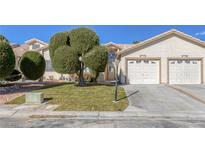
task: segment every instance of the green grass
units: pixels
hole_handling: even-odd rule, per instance
[[[34,90],[37,91],[44,92],[44,96],[47,101],[51,104],[55,104],[59,105],[56,110],[61,111],[122,111],[127,108],[128,104],[128,102],[127,98],[122,99],[117,103],[113,103],[114,92],[115,88],[113,86],[99,85],[95,85],[83,87],[79,87],[74,85],[75,84],[60,84],[62,85],[57,85],[49,87],[43,87],[45,88],[38,90]],[[10,104],[21,104],[25,102],[25,96],[21,96],[7,103]],[[118,92],[118,98],[122,98],[126,96],[125,92],[123,88],[119,87]]]

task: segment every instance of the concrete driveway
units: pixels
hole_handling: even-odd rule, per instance
[[[179,88],[184,91],[191,94],[192,95],[198,98],[204,102],[205,104],[205,85],[203,84],[200,84],[196,85],[173,85],[178,87],[176,88]]]
[[[172,88],[165,85],[126,85],[124,87],[128,96],[129,102],[130,104],[126,111],[132,111],[141,112],[154,113],[166,115],[169,115],[189,113],[194,115],[197,114],[205,114],[205,104],[191,97]],[[197,89],[201,89],[202,88],[196,87],[193,88]]]

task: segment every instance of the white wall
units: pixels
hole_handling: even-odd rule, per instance
[[[190,42],[184,40],[178,37],[174,36],[170,38],[168,38],[166,39],[141,49],[130,51],[123,54],[122,53],[121,63],[120,61],[121,77],[121,82],[124,83],[125,83],[126,68],[125,59],[127,57],[140,57],[140,55],[145,55],[148,57],[161,57],[161,82],[163,83],[167,83],[167,58],[172,57],[182,57],[182,55],[187,55],[190,57],[201,57],[205,58],[205,48]],[[205,68],[204,66],[203,73],[203,81],[205,81]],[[203,64],[205,67],[205,63],[203,59]]]
[[[54,80],[59,80],[59,79],[61,76],[61,74],[54,71],[54,69],[52,67],[50,56],[48,48],[47,50],[45,50],[43,54],[46,62],[46,67],[45,71],[44,76],[46,79],[49,79],[49,76],[53,76]]]

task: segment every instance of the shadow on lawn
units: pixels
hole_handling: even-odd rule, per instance
[[[50,101],[50,100],[54,100],[53,99],[52,97],[46,97],[45,99],[44,97],[43,103],[46,103]]]
[[[99,86],[115,86],[113,84],[107,83],[93,83],[95,82],[91,83],[93,82],[89,83],[90,82],[86,83],[84,84],[86,85],[81,85],[81,86],[77,83],[74,85],[77,87],[86,87]]]
[[[72,84],[74,83],[72,82],[63,82],[61,83],[56,83],[49,85],[45,85],[45,86],[38,89],[36,90],[39,90],[51,88],[65,85]]]
[[[127,96],[123,97],[118,99],[117,101],[119,101],[123,99],[125,99],[139,92],[138,90],[136,91],[135,91]]]
[[[64,83],[54,82],[38,82],[34,83],[25,83],[9,84],[5,85],[1,87],[0,88],[5,88],[5,91],[0,91],[0,94],[4,95],[8,94],[17,93],[22,93],[29,92],[35,90],[41,90],[49,88],[61,86],[67,84],[74,84],[72,83],[68,83],[62,82]],[[11,86],[16,85],[18,86],[18,88],[14,88]]]

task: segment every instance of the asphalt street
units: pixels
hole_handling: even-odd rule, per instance
[[[105,119],[101,120],[93,119],[52,119],[36,119],[28,118],[30,119],[10,118],[0,118],[0,127],[3,128],[56,128],[204,128],[205,126],[205,119],[175,118],[146,118],[140,117],[142,118],[124,119]]]

